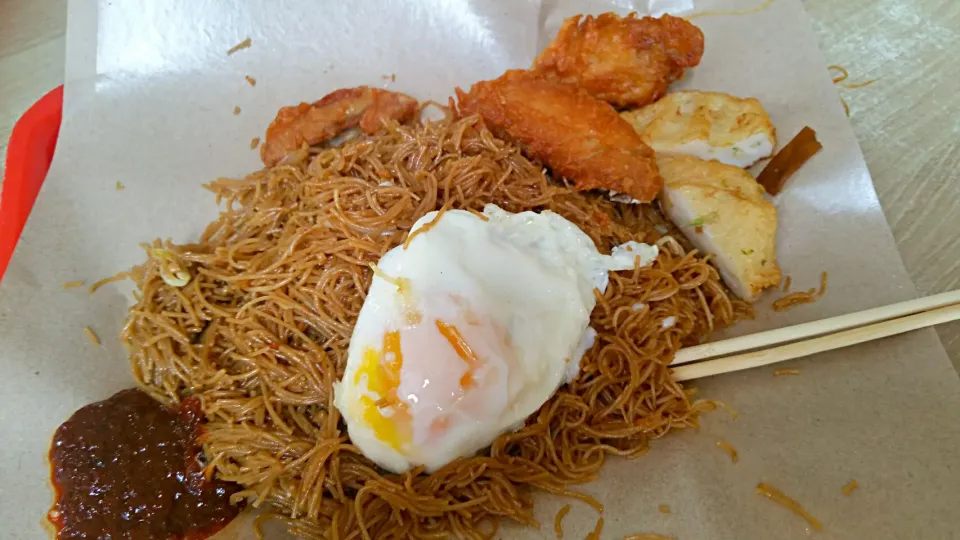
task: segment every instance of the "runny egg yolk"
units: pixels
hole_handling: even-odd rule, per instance
[[[365,378],[367,391],[378,396],[364,395],[360,398],[361,415],[376,437],[394,449],[400,451],[411,442],[413,435],[413,417],[408,404],[399,397],[398,393],[403,365],[400,330],[384,332],[382,350],[371,347],[364,349],[361,365],[354,376],[354,383],[359,386]],[[435,318],[436,329],[468,368],[459,380],[460,391],[464,393],[479,386],[474,373],[483,365],[479,357],[456,326]],[[403,300],[402,304],[409,304],[411,291],[410,282],[407,278],[395,278],[383,272],[375,264],[373,268],[375,275],[396,287],[396,291]],[[409,330],[423,322],[423,313],[409,305],[405,305],[403,319]],[[431,432],[438,434],[444,432],[449,428],[450,418],[443,416],[433,420],[430,425]],[[471,310],[467,309],[467,325],[480,325],[480,320]],[[464,303],[464,299],[456,295],[450,295],[455,304]]]
[[[360,398],[363,420],[370,426],[377,438],[398,451],[411,440],[411,417],[407,404],[398,397],[403,361],[400,331],[391,331],[384,334],[382,349],[368,348],[364,351],[363,361],[354,378],[354,384],[361,385],[365,377],[367,390],[381,398],[375,399],[367,394]],[[477,386],[475,372],[482,363],[476,352],[472,349],[456,326],[437,319],[435,324],[438,331],[450,345],[459,358],[467,364],[467,370],[459,381],[461,389],[465,392]],[[449,419],[441,418],[433,422],[432,430],[442,432],[448,427]]]
[[[382,397],[378,401],[367,395],[360,398],[363,417],[378,438],[398,451],[404,443],[410,440],[410,416],[406,405],[397,396],[403,359],[399,331],[392,331],[384,334],[382,351],[371,348],[364,350],[363,361],[354,378],[355,384],[361,384],[364,377],[369,391]],[[391,412],[385,414],[386,409]]]

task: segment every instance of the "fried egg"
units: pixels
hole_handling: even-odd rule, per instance
[[[386,253],[375,266],[375,274],[352,333],[344,377],[335,385],[335,404],[346,422],[350,438],[365,456],[396,474],[420,466],[431,472],[459,457],[473,455],[506,431],[518,429],[562,384],[576,378],[581,357],[592,346],[596,333],[588,324],[596,302],[595,291],[605,292],[610,272],[652,263],[658,248],[633,241],[618,247],[609,255],[600,254],[591,239],[573,223],[550,211],[511,213],[489,204],[481,215],[461,210],[429,213],[415,223],[406,242]]]

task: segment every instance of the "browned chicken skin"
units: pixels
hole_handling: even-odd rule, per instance
[[[570,179],[578,190],[605,189],[625,194],[645,203],[653,199],[663,186],[652,151],[626,121],[608,104],[596,99],[582,89],[544,79],[530,72],[513,70],[494,80],[475,83],[468,93],[457,89],[460,110],[462,115],[479,114],[495,135],[518,142],[529,156],[539,160],[559,175]]]
[[[613,13],[605,13],[595,17],[578,15],[565,20],[556,37],[536,59],[532,69],[546,78],[580,86],[596,98],[609,102],[619,109],[647,105],[663,96],[672,82],[682,77],[685,68],[698,65],[704,51],[704,39],[701,30],[684,19],[667,15],[658,18],[648,17],[638,18],[633,14],[623,17]]]
[[[289,153],[298,150],[303,144],[316,145],[332,139],[347,129],[358,127],[365,133],[372,134],[379,130],[384,120],[392,119],[402,123],[411,119],[418,110],[418,101],[405,94],[362,86],[352,88],[338,89],[312,104],[302,103],[296,106],[283,107],[267,129],[265,141],[261,147],[261,158],[264,164],[270,166],[277,164]]]

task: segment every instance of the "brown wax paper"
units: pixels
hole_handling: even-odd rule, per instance
[[[0,449],[0,521],[4,538],[44,538],[41,524],[52,500],[46,456],[53,430],[76,409],[132,385],[125,353],[117,338],[130,298],[129,284],[111,284],[91,297],[84,289],[63,290],[62,283],[83,279],[88,284],[144,260],[138,243],[161,236],[190,242],[218,212],[202,184],[219,176],[241,175],[260,166],[249,140],[261,134],[280,106],[315,99],[336,88],[361,84],[396,89],[423,99],[445,100],[455,87],[528,65],[567,15],[608,11],[681,14],[751,9],[764,0],[535,1],[421,0],[326,2],[257,0],[240,4],[202,0],[138,1],[77,0],[70,3],[64,119],[54,163],[0,289],[0,416],[6,438]],[[726,402],[740,413],[735,420],[722,411],[705,416],[703,430],[668,434],[638,460],[609,459],[600,479],[581,488],[605,504],[602,539],[649,531],[685,539],[940,539],[960,535],[960,384],[933,330],[925,330],[779,365],[800,370],[800,376],[774,377],[770,367],[693,382],[704,396]],[[729,335],[759,331],[896,302],[914,296],[857,145],[798,0],[778,0],[749,15],[710,14],[693,20],[706,32],[706,53],[701,64],[675,86],[757,97],[769,111],[783,144],[806,124],[814,128],[825,148],[797,173],[776,200],[780,213],[778,248],[781,266],[798,290],[817,286],[821,270],[829,272],[829,290],[821,301],[779,314],[767,309],[777,293],[761,298],[757,319],[730,330]],[[822,532],[809,532],[805,521],[753,492],[759,481],[771,483],[799,501],[825,525]],[[545,495],[537,499],[541,530],[502,528],[502,538],[553,538],[553,517],[565,500]],[[598,514],[575,500],[564,524],[567,538],[581,538],[594,528]],[[740,452],[737,464],[714,444],[725,439]],[[219,537],[252,537],[246,524],[237,524]],[[253,46],[229,56],[226,51],[249,36]],[[855,478],[861,487],[850,496],[841,494],[841,488]],[[89,343],[83,327],[97,331],[104,345]]]

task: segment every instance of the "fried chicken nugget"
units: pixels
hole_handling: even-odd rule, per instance
[[[698,66],[704,51],[704,37],[699,28],[684,19],[667,15],[658,18],[650,17],[637,18],[635,12],[623,18],[614,13],[605,13],[594,17],[589,15],[581,21],[581,15],[566,19],[556,37],[534,62],[533,70],[548,78],[582,87],[595,97],[610,103],[619,109],[644,106],[662,97],[671,83],[683,76],[685,68]]]
[[[479,114],[494,135],[519,142],[529,156],[539,160],[558,174],[571,180],[578,190],[604,189],[621,193],[643,202],[651,201],[663,186],[652,151],[626,121],[608,104],[594,98],[582,89],[543,79],[527,71],[512,70],[497,79],[474,84],[468,94],[456,88],[461,115]]]
[[[332,139],[347,129],[358,127],[368,135],[377,132],[387,118],[403,123],[411,119],[419,109],[417,100],[405,94],[391,91],[360,86],[336,90],[311,104],[301,102],[298,106],[283,107],[267,129],[264,143],[261,147],[261,158],[264,164],[270,166],[277,164],[288,154],[299,149],[303,144],[316,145]]]

